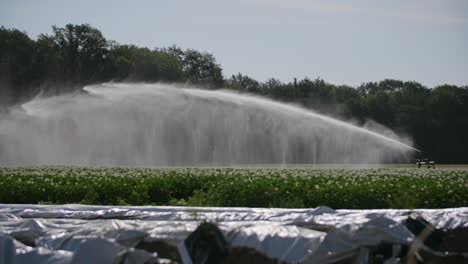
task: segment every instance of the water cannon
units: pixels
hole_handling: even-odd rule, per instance
[[[434,168],[435,170],[435,161],[431,160],[427,158],[423,158],[421,159],[416,159],[416,164],[418,168],[420,168],[424,165],[427,165],[427,168]]]

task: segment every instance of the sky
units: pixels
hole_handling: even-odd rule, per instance
[[[153,48],[174,45],[212,53],[221,65],[227,77],[240,72],[261,81],[274,77],[288,83],[295,77],[320,78],[330,83],[357,86],[364,82],[377,81],[389,78],[419,82],[430,87],[445,83],[468,86],[468,0],[219,0],[154,0],[150,1],[96,0],[0,0],[0,24],[8,28],[16,28],[26,32],[34,39],[40,34],[52,34],[52,24],[61,27],[68,23],[79,24],[87,23],[101,30],[108,39],[124,44],[132,44]]]

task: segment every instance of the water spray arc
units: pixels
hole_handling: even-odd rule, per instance
[[[84,87],[85,93],[64,95],[46,98],[36,98],[0,118],[0,165],[14,166],[19,165],[44,165],[129,166],[174,166],[302,163],[306,164],[329,163],[374,163],[405,161],[417,150],[398,139],[298,107],[273,101],[263,98],[223,91],[212,91],[162,84],[107,83]]]

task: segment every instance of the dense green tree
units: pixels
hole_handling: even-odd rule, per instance
[[[261,84],[261,89],[263,92],[264,93],[269,93],[269,92],[274,90],[277,89],[283,85],[283,83],[279,80],[274,78],[270,78],[265,82]]]
[[[253,93],[260,93],[260,87],[261,89],[259,82],[253,79],[246,75],[241,75],[243,74],[239,73],[236,75],[232,75],[230,79],[227,80],[226,84],[229,88],[237,90],[244,90]]]
[[[132,45],[117,45],[109,51],[110,64],[108,68],[113,75],[114,79],[120,80],[124,79],[140,81],[179,81],[183,80],[183,73],[178,58],[164,50],[151,50],[147,48],[142,48]]]
[[[0,79],[4,87],[15,87],[9,94],[14,97],[24,97],[28,92],[27,87],[28,83],[32,82],[34,78],[34,75],[32,71],[32,58],[34,54],[34,41],[29,38],[26,33],[20,31],[15,29],[7,29],[1,26],[0,31]],[[5,95],[8,91],[3,91]]]
[[[339,115],[349,119],[350,118],[358,120],[362,122],[365,116],[364,113],[364,109],[362,97],[356,89],[352,87],[344,85],[339,86],[334,86],[331,93],[333,94],[331,96],[335,102],[331,105],[337,105],[336,113]]]
[[[468,88],[449,85],[443,85],[435,88],[431,91],[430,97],[428,97],[427,114],[428,123],[426,132],[430,137],[431,142],[426,142],[423,147],[437,159],[447,162],[467,162],[468,150]]]
[[[94,28],[87,24],[77,25],[68,24],[63,28],[53,26],[53,34],[51,37],[54,47],[57,51],[57,55],[62,71],[61,75],[65,81],[69,81],[82,83],[86,83],[94,81],[99,81],[101,75],[104,70],[103,66],[108,54],[108,43],[104,36],[98,29]]]
[[[189,49],[184,51],[180,48],[176,46],[173,46],[167,49],[167,51],[177,57],[177,58],[181,64],[184,73],[188,81],[194,84],[203,85],[213,88],[216,87],[220,87],[224,85],[224,79],[221,66],[216,62],[216,60],[212,54],[205,52],[200,52],[195,50]]]

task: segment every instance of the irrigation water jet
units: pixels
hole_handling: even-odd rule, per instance
[[[370,130],[295,106],[253,96],[224,91],[210,91],[165,84],[106,83],[83,87],[86,92],[34,99],[0,117],[0,166],[45,165],[124,166],[183,166],[206,165],[347,163],[361,164],[374,163],[402,162],[410,158],[416,149],[405,143],[399,138],[391,138]]]

